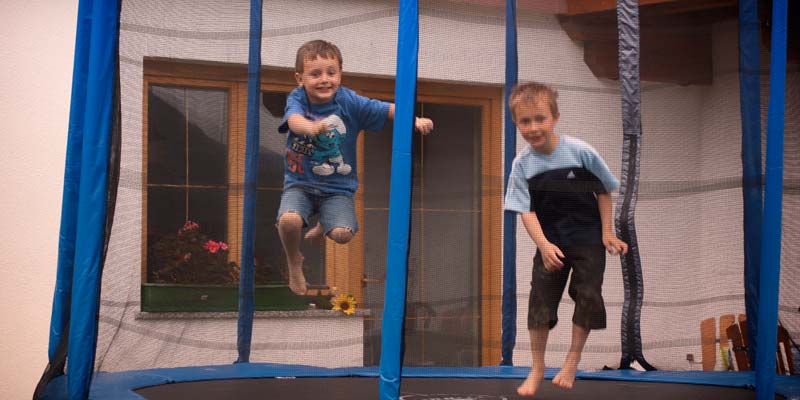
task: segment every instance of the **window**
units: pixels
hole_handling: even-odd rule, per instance
[[[216,66],[149,59],[145,61],[143,112],[145,121],[143,131],[144,154],[142,304],[142,311],[236,311],[238,304],[238,284],[241,246],[244,175],[246,100],[247,86],[245,70],[238,66]],[[284,275],[286,261],[275,227],[275,220],[282,190],[283,168],[282,158],[285,136],[277,133],[277,126],[282,116],[286,95],[295,85],[286,84],[264,88],[261,124],[255,254],[256,310],[307,309],[307,299],[290,293]],[[325,243],[304,249],[309,284],[325,285]]]

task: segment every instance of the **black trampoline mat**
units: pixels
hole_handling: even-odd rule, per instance
[[[138,389],[136,393],[149,400],[186,399],[196,400],[273,399],[373,400],[378,398],[378,378],[345,377],[341,378],[272,378],[211,380],[169,384]],[[671,400],[678,399],[726,400],[755,399],[755,391],[747,389],[704,385],[631,381],[584,380],[577,380],[572,390],[565,390],[555,387],[550,380],[544,380],[535,397],[539,400],[588,399],[606,400],[611,399]],[[522,383],[522,379],[452,378],[403,378],[400,399],[405,400],[483,400],[524,399],[516,394],[516,387]],[[776,395],[776,399],[784,398]]]

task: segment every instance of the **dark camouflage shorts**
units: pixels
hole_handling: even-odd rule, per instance
[[[538,250],[534,258],[530,297],[529,296],[528,329],[548,326],[551,330],[558,322],[558,308],[565,287],[571,272],[571,277],[568,292],[575,303],[575,308],[572,319],[574,324],[590,330],[606,328],[606,313],[602,296],[602,287],[606,256],[604,246],[579,246],[581,247],[560,248],[566,257],[563,261],[565,265],[561,269],[550,272],[545,270],[541,255]]]

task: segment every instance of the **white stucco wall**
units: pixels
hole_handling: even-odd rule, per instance
[[[3,188],[0,198],[0,254],[4,255],[0,267],[3,278],[0,283],[0,399],[30,399],[47,362],[50,310],[55,278],[60,207],[68,120],[77,6],[78,0],[37,0],[22,2],[0,0],[0,112],[3,122],[2,134],[4,149],[0,161],[0,184]]]

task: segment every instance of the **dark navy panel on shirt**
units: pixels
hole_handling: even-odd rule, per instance
[[[531,202],[531,207],[530,211],[535,212],[542,228],[549,241],[559,246],[602,244],[602,226],[595,193],[608,193],[599,178],[585,168],[577,168],[573,167],[546,171],[528,179],[528,186]]]

